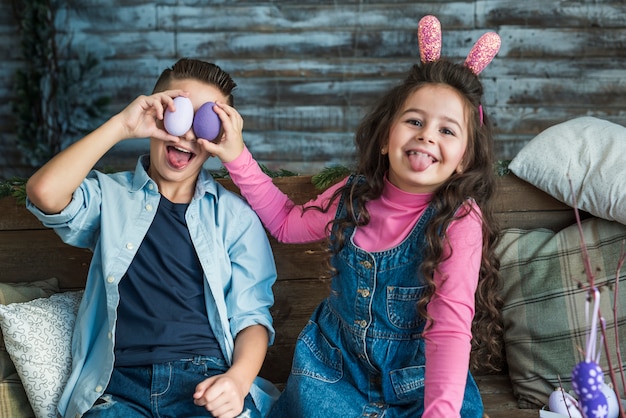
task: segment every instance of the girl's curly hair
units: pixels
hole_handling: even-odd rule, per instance
[[[334,251],[339,251],[343,244],[342,234],[346,228],[368,224],[370,217],[366,207],[366,202],[380,198],[382,193],[385,175],[390,167],[388,156],[381,153],[381,149],[387,144],[389,131],[408,97],[424,85],[440,84],[452,87],[464,98],[468,119],[469,136],[467,149],[462,161],[463,171],[455,173],[435,191],[432,201],[437,213],[426,230],[426,253],[420,269],[427,281],[427,290],[418,305],[420,314],[428,319],[427,306],[436,288],[433,275],[443,260],[447,239],[446,231],[451,222],[459,217],[466,216],[469,212],[456,210],[471,198],[480,209],[482,220],[483,247],[478,286],[475,295],[475,315],[472,328],[473,333],[471,367],[485,369],[497,370],[502,356],[501,336],[502,326],[500,311],[502,303],[499,293],[501,286],[499,263],[494,250],[499,234],[499,228],[495,219],[492,203],[496,185],[495,165],[491,127],[487,116],[479,111],[483,88],[477,76],[465,66],[442,59],[413,66],[405,80],[386,93],[360,124],[356,133],[357,160],[356,174],[363,176],[365,180],[338,188],[330,203],[344,193],[351,197],[347,202],[356,202],[356,208],[347,203],[347,218],[333,221],[337,228],[332,238]]]

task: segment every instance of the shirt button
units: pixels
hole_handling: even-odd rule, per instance
[[[367,325],[367,321],[365,320],[360,320],[355,321],[357,324],[363,328],[365,328]]]
[[[150,190],[154,190],[154,185],[153,183],[149,183],[148,188]]]
[[[370,291],[367,289],[360,289],[359,292],[361,296],[366,298],[370,295]]]
[[[110,331],[107,335],[108,339],[112,339],[112,334]]]
[[[96,385],[95,392],[101,392],[102,390],[102,386],[98,385],[97,387]]]
[[[106,280],[107,280],[108,283],[113,283],[115,280],[116,279],[112,276],[108,276]]]
[[[135,249],[134,248],[134,245],[131,243],[127,243],[126,245],[126,249],[131,250]]]
[[[151,211],[153,210],[153,206],[151,204],[147,204],[145,207],[145,208],[147,211]]]

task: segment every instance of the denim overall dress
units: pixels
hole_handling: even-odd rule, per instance
[[[285,389],[269,416],[285,418],[378,417],[421,417],[424,409],[425,343],[421,334],[426,323],[417,311],[417,303],[425,287],[419,268],[423,255],[425,227],[435,212],[430,206],[417,222],[409,236],[395,248],[379,252],[370,253],[353,244],[354,228],[345,231],[345,247],[332,259],[336,274],[332,279],[330,296],[319,305],[298,338],[290,375]],[[461,417],[482,417],[483,407],[478,389],[472,377],[468,374]],[[338,205],[336,217],[345,217],[345,195]]]

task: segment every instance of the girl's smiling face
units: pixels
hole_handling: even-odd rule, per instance
[[[443,84],[430,84],[421,87],[408,97],[390,129],[388,141],[382,152],[388,155],[390,166],[388,176],[391,183],[402,190],[413,193],[432,193],[455,172],[462,171],[463,158],[468,145],[468,130],[466,104],[461,94],[451,87]]]

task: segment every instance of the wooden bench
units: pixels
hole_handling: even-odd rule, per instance
[[[278,272],[278,279],[274,289],[276,302],[272,310],[276,332],[276,341],[269,350],[261,375],[278,384],[285,382],[289,372],[296,338],[313,310],[329,291],[329,275],[324,266],[325,250],[319,243],[302,245],[282,244],[270,237]],[[12,197],[0,199],[0,282],[20,282],[57,277],[63,290],[73,290],[83,288],[91,256],[90,251],[68,246],[61,242],[53,231],[45,228],[20,204]],[[515,227],[530,228],[545,227],[558,230],[575,222],[574,211],[541,191],[512,175],[507,175],[499,178],[499,190],[497,196],[497,216],[503,228]],[[474,372],[484,400],[486,414],[491,418],[538,417],[537,410],[518,410],[504,363],[500,374],[490,375],[478,370]],[[275,178],[275,183],[297,203],[304,203],[318,193],[308,176]],[[219,179],[230,190],[237,191],[231,181]]]

